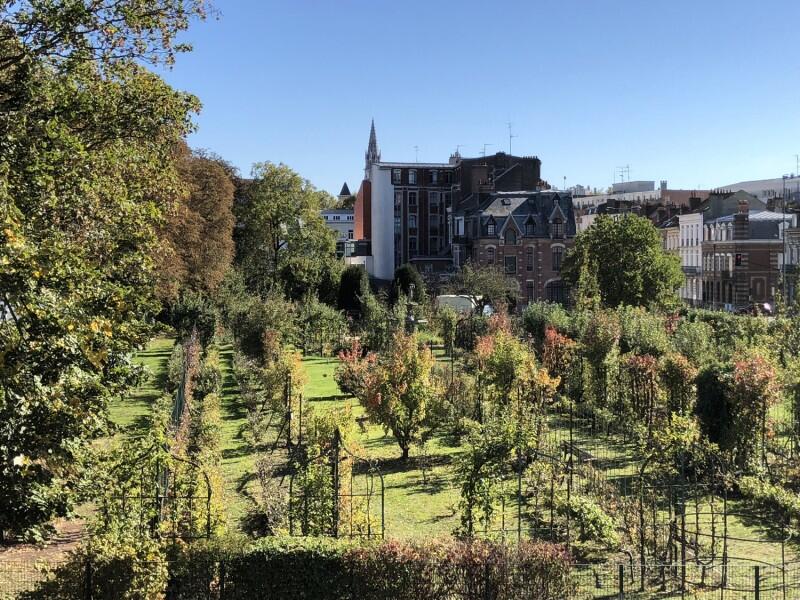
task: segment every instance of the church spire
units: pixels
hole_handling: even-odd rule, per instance
[[[380,160],[380,152],[378,148],[374,122],[373,118],[371,125],[368,148],[365,154],[365,179],[369,179],[369,173],[372,163],[379,162]]]

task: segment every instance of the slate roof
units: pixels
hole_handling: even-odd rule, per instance
[[[346,182],[343,185],[339,194],[339,196],[350,196],[352,195]]]
[[[505,228],[513,223],[516,229],[524,235],[528,223],[534,223],[534,233],[532,237],[550,237],[550,217],[563,215],[566,235],[570,238],[576,234],[575,217],[571,194],[553,191],[517,191],[515,192],[497,192],[486,195],[477,208],[467,211],[468,214],[478,214],[480,218],[482,237],[488,237],[484,232],[487,225],[494,220],[496,237],[500,237]]]

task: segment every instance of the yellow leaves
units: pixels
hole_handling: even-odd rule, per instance
[[[104,363],[108,357],[108,351],[105,349],[95,350],[84,345],[82,348],[84,354],[91,364],[97,369],[101,369]]]
[[[90,330],[94,333],[100,333],[106,337],[109,338],[113,337],[113,331],[111,326],[109,322],[105,319],[95,319],[90,322],[89,326]]]

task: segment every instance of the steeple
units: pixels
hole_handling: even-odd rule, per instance
[[[369,173],[372,163],[379,162],[380,160],[380,152],[378,148],[374,122],[374,118],[371,123],[371,127],[369,139],[368,148],[365,154],[365,179],[369,179]]]

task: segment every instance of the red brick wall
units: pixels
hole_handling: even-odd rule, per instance
[[[371,183],[367,180],[363,180],[356,196],[354,211],[355,226],[354,237],[357,240],[371,239]]]

